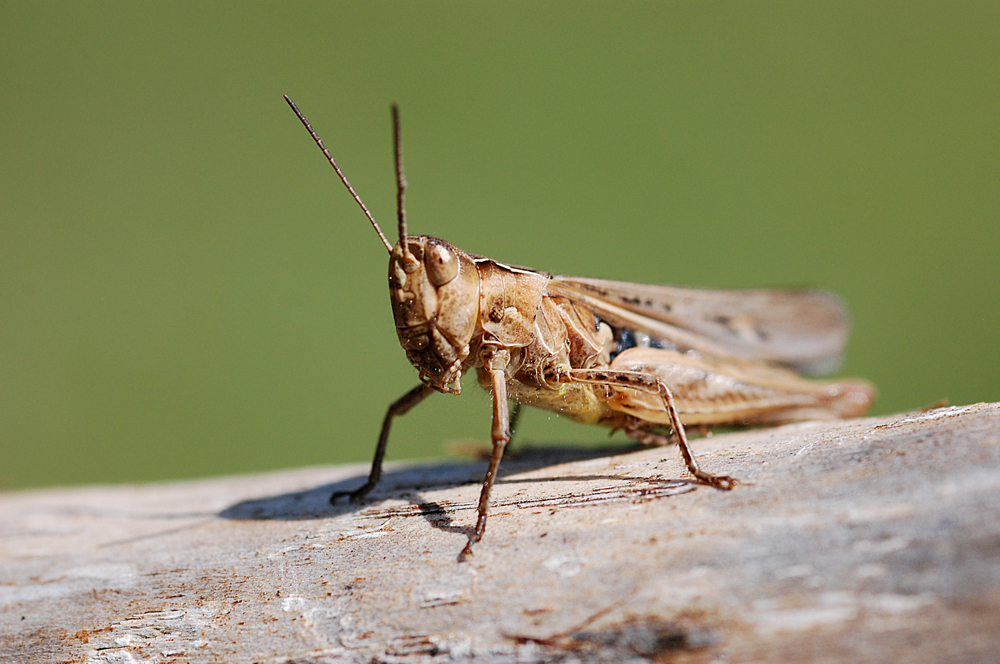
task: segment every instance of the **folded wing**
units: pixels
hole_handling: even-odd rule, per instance
[[[848,335],[849,321],[845,307],[835,295],[824,291],[800,289],[762,289],[729,291],[640,284],[570,276],[556,276],[548,285],[548,292],[575,300],[591,308],[600,319],[617,328],[634,330],[668,342],[681,350],[691,350],[719,358],[733,357],[750,361],[763,361],[787,367],[806,374],[823,374],[837,368]]]

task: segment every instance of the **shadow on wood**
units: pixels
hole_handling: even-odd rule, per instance
[[[368,476],[367,472],[348,479],[306,490],[242,501],[219,512],[221,518],[241,520],[285,520],[312,519],[358,511],[387,498],[412,499],[424,491],[444,489],[481,482],[487,465],[468,462],[435,462],[395,469],[389,464],[376,490],[361,502],[354,502],[343,497],[331,505],[330,498],[333,492],[353,490],[364,483]],[[528,446],[506,456],[500,470],[498,483],[508,482],[510,476],[550,466],[632,452],[643,447],[631,444],[595,447],[555,446]]]

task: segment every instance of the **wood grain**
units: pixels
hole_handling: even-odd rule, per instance
[[[0,494],[0,662],[298,662],[604,661],[975,662],[993,659],[1000,645],[1000,404],[981,404],[880,418],[801,424],[727,434],[693,441],[704,468],[746,481],[730,493],[688,483],[675,448],[590,450],[528,447],[516,458],[505,459],[487,534],[468,563],[456,560],[473,523],[483,464],[448,461],[392,467],[368,504],[331,507],[325,502],[331,490],[351,488],[364,479],[367,467],[334,467],[148,485],[56,489]]]

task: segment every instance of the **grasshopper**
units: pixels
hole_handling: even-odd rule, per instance
[[[437,237],[408,235],[404,202],[405,188],[398,107],[392,106],[397,194],[398,241],[392,246],[315,131],[290,98],[284,97],[371,223],[389,254],[389,290],[397,334],[406,356],[419,373],[420,383],[388,407],[367,482],[354,491],[333,493],[331,502],[346,494],[356,501],[368,495],[380,480],[391,423],[433,393],[459,394],[462,374],[474,369],[479,384],[492,395],[492,453],[478,502],[477,521],[459,558],[465,559],[485,533],[490,496],[510,433],[509,401],[553,411],[578,421],[619,429],[643,444],[662,445],[675,440],[688,470],[698,482],[729,491],[738,480],[700,469],[686,436],[685,426],[739,425],[861,416],[874,400],[874,388],[864,380],[812,381],[799,375],[824,373],[835,368],[847,337],[848,318],[838,298],[822,291],[800,289],[725,291],[642,284],[566,276],[505,264],[461,249]]]

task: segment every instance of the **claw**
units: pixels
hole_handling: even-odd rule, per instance
[[[706,473],[701,473],[696,475],[697,479],[703,483],[719,489],[728,491],[733,489],[736,485],[740,483],[737,479],[729,476],[719,476]]]
[[[350,502],[355,503],[361,502],[370,491],[372,487],[365,485],[353,491],[337,491],[332,493],[329,500],[330,504],[334,505],[338,499],[345,496],[349,497]]]

